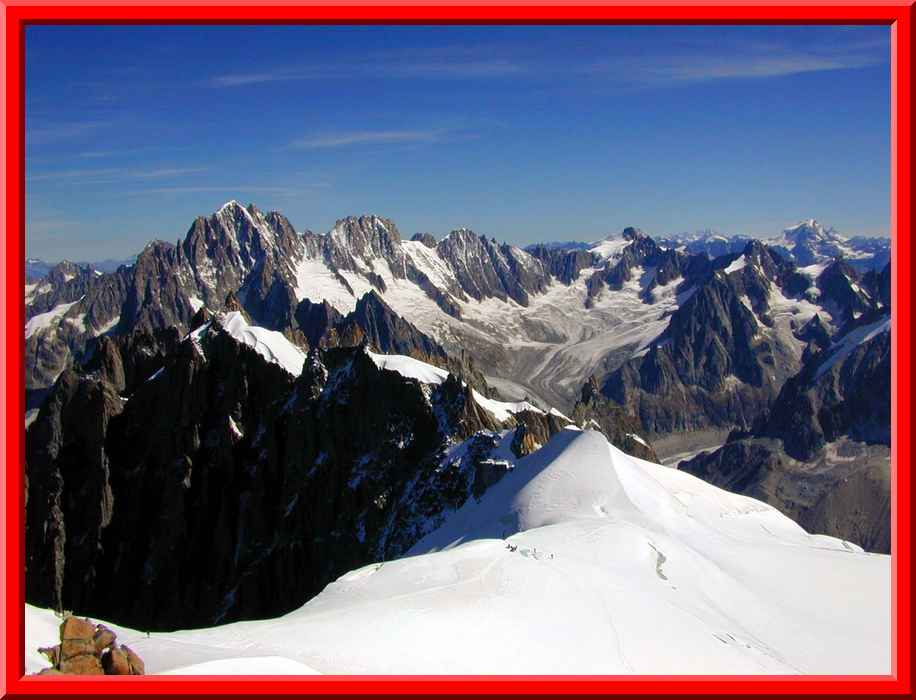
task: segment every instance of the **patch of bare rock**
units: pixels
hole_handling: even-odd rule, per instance
[[[95,624],[87,618],[80,618],[70,615],[65,618],[60,626],[60,644],[38,649],[51,661],[52,666],[41,671],[36,675],[144,675],[145,671],[144,664],[138,655],[126,645],[118,644],[115,633],[102,624]]]

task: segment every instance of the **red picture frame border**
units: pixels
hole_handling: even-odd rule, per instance
[[[407,2],[395,5],[368,1],[358,4],[275,4],[263,6],[224,3],[181,5],[152,2],[130,5],[102,1],[92,5],[0,0],[0,35],[4,36],[0,69],[5,103],[0,113],[5,140],[5,166],[0,187],[5,226],[0,261],[4,274],[0,303],[4,313],[0,358],[2,367],[4,488],[1,539],[3,550],[0,590],[3,612],[0,696],[25,697],[68,695],[331,694],[620,694],[809,694],[909,694],[911,690],[911,480],[910,409],[913,381],[911,370],[911,175],[912,0],[879,4],[824,2],[689,3],[671,0],[667,3],[581,3],[573,5],[469,2],[433,5]],[[24,495],[23,482],[24,436],[22,417],[24,409],[23,273],[25,222],[24,154],[24,28],[29,24],[722,24],[889,24],[892,36],[891,85],[892,388],[892,673],[888,676],[515,676],[334,676],[300,677],[254,676],[226,677],[24,677]]]

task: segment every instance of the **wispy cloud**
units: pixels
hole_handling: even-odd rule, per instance
[[[97,121],[63,123],[35,128],[27,128],[26,133],[26,144],[30,146],[41,145],[67,140],[76,139],[96,131],[101,128],[108,126],[108,122]]]
[[[126,193],[130,195],[159,194],[177,194],[175,195],[218,193],[228,196],[234,193],[261,194],[279,196],[292,196],[313,189],[322,189],[330,187],[330,183],[320,182],[291,186],[257,186],[235,185],[203,185],[152,187],[134,190]]]
[[[206,172],[208,168],[200,167],[188,168],[127,169],[121,168],[83,169],[62,170],[28,175],[27,180],[31,182],[52,181],[111,182],[129,179],[154,179],[178,177]]]
[[[383,64],[376,68],[377,72],[393,77],[426,77],[431,78],[456,79],[497,78],[517,75],[526,72],[530,69],[521,62],[505,59],[489,59],[485,60],[467,60],[451,62],[446,60],[412,63],[408,62],[402,63]]]
[[[31,239],[38,238],[52,238],[65,235],[70,231],[81,226],[82,222],[74,220],[57,217],[37,217],[35,218],[29,218],[26,223],[27,237]]]
[[[209,169],[205,167],[195,167],[193,168],[162,168],[149,170],[131,171],[127,171],[130,177],[141,179],[153,179],[174,177],[178,177],[206,172]]]
[[[332,148],[356,145],[431,142],[439,141],[449,133],[445,130],[384,130],[380,131],[354,131],[330,133],[303,138],[293,141],[290,146],[297,149],[311,149]]]
[[[622,83],[672,84],[743,78],[769,78],[805,73],[866,67],[886,61],[880,41],[838,43],[801,51],[784,44],[752,42],[739,45],[698,46],[668,55],[620,56],[603,61],[578,60],[573,56],[561,56],[549,61],[528,56],[521,49],[505,49],[501,55],[479,58],[487,52],[455,51],[416,55],[406,52],[391,52],[379,55],[370,61],[311,66],[307,68],[281,67],[251,72],[226,74],[213,77],[206,83],[212,87],[229,88],[277,82],[380,78],[403,79],[469,80],[526,78],[540,80],[569,79],[573,77],[610,79]]]
[[[123,170],[115,168],[105,168],[103,169],[76,169],[53,171],[27,175],[27,180],[34,182],[54,180],[75,180],[88,179],[109,178],[123,174]]]
[[[726,53],[719,50],[659,57],[649,57],[643,60],[628,58],[595,63],[585,69],[586,73],[628,83],[667,84],[689,83],[733,79],[762,79],[825,71],[862,68],[879,64],[885,59],[881,54],[870,51],[806,52],[790,50],[784,47],[761,46],[745,46],[743,50],[730,50]]]
[[[212,77],[209,81],[210,87],[227,88],[245,86],[264,83],[306,80],[333,76],[322,72],[306,71],[275,70],[262,72],[226,74]]]
[[[122,157],[128,155],[133,155],[145,151],[152,150],[149,148],[126,148],[122,149],[111,149],[87,150],[77,153],[76,157],[80,159],[100,159],[116,157]]]
[[[798,55],[794,56],[751,57],[738,60],[702,60],[669,65],[656,73],[661,78],[681,82],[691,82],[724,79],[745,78],[764,78],[785,76],[805,73],[865,67],[877,63],[872,59],[866,58],[844,59],[835,59],[813,56]]]
[[[212,77],[206,84],[215,88],[230,88],[277,82],[379,78],[408,79],[432,78],[439,79],[496,79],[520,74],[530,70],[524,63],[506,58],[472,58],[464,57],[453,60],[434,55],[422,57],[407,57],[399,59],[379,57],[375,60],[310,66],[306,68],[278,67],[261,71],[224,74]]]

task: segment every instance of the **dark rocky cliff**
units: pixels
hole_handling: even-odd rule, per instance
[[[858,326],[832,345],[811,353],[798,375],[788,380],[769,411],[760,416],[751,431],[734,432],[723,447],[680,464],[680,468],[722,487],[766,501],[789,515],[809,531],[843,537],[871,551],[890,552],[890,517],[890,365],[891,339],[887,314],[861,318]]]

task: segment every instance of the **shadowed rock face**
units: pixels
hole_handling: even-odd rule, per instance
[[[638,419],[632,415],[628,414],[620,407],[609,401],[601,394],[597,380],[593,375],[583,387],[580,398],[575,406],[571,417],[578,425],[599,429],[609,441],[623,451],[636,457],[658,463],[659,459],[653,448],[640,435],[642,427]]]
[[[371,559],[391,546],[383,532],[410,479],[435,468],[444,440],[436,415],[417,384],[378,369],[361,350],[314,351],[311,366],[299,380],[218,332],[204,343],[205,358],[187,341],[170,357],[162,374],[141,384],[125,403],[106,380],[64,373],[29,433],[28,598],[37,603],[87,611],[153,629],[195,626],[238,618],[276,614],[298,606],[336,576]]]
[[[875,269],[867,271],[861,278],[861,287],[865,289],[868,296],[875,300],[876,304],[880,307],[890,308],[891,304],[891,277],[890,264],[887,264],[882,270]]]
[[[640,418],[643,430],[658,433],[725,425],[748,425],[775,394],[778,388],[769,379],[768,366],[774,363],[768,342],[757,340],[758,324],[752,311],[741,301],[732,284],[722,275],[715,275],[696,292],[673,316],[662,342],[653,345],[644,357],[631,360],[610,375],[603,386],[604,394]],[[730,376],[739,381],[730,382]]]
[[[429,233],[423,232],[425,233],[417,233],[412,236],[410,240],[413,241],[421,242],[428,248],[432,249],[436,247],[437,243],[436,237]]]
[[[388,354],[408,355],[433,364],[444,364],[447,356],[443,348],[422,333],[414,326],[400,317],[374,292],[369,292],[357,302],[355,310],[345,318],[338,330],[338,336],[346,337],[349,328],[358,327],[361,335],[370,346]]]
[[[823,368],[830,360],[830,348],[811,358],[801,373],[786,383],[768,415],[762,418],[755,427],[755,433],[782,439],[789,455],[801,460],[809,460],[827,443],[845,435],[859,442],[890,444],[890,332],[884,332],[859,345],[842,360]]]
[[[837,260],[829,265],[817,278],[817,284],[821,291],[821,299],[832,304],[832,308],[838,310],[837,325],[844,325],[853,322],[862,314],[871,311],[875,306],[876,299],[863,290],[859,283],[859,275],[855,269],[841,260]]]
[[[76,574],[69,609],[78,608],[86,603],[88,592],[97,583],[99,572],[95,564],[103,530],[111,523],[113,498],[110,480],[110,462],[104,446],[110,421],[123,411],[123,402],[110,384],[81,377],[67,369],[60,377],[43,407],[39,419],[30,427],[26,458],[27,494],[26,537],[29,544],[25,561],[33,597],[60,609],[63,604],[62,589],[67,576],[64,563],[68,562]]]
[[[724,447],[680,464],[680,468],[724,488],[764,500],[787,513],[809,531],[842,537],[873,551],[890,552],[890,334],[887,329],[852,347],[845,355],[837,351],[844,346],[843,339],[809,356],[799,374],[786,382],[770,411],[760,417],[750,432],[732,434]],[[872,328],[888,316],[879,314],[859,319],[858,326]]]
[[[327,302],[315,303],[305,298],[296,308],[295,317],[297,328],[303,330],[308,347],[335,347],[339,344],[336,327],[343,321],[343,315]]]
[[[64,371],[27,435],[27,600],[36,604],[84,611],[146,629],[170,629],[276,615],[299,606],[340,574],[369,562],[397,557],[472,496],[481,494],[501,476],[482,465],[499,442],[499,429],[516,429],[519,444],[530,434],[544,442],[567,422],[554,416],[521,414],[503,424],[473,400],[471,387],[453,375],[440,385],[428,386],[379,368],[363,348],[312,348],[298,378],[225,333],[215,318],[209,329],[179,343],[173,330],[100,339],[90,363],[81,372]],[[472,459],[443,462],[447,449],[471,437],[479,443]]]
[[[856,271],[838,262],[828,267],[816,280],[815,298],[831,310],[834,326],[829,329],[817,315],[802,326],[780,327],[776,319],[779,308],[774,308],[774,294],[799,296],[804,303],[812,282],[758,240],[749,243],[741,254],[712,261],[711,272],[700,278],[697,291],[672,314],[669,326],[643,357],[633,358],[608,375],[601,389],[605,395],[639,417],[645,432],[664,433],[720,427],[748,430],[775,399],[786,380],[800,371],[803,362],[868,314],[880,313],[879,291],[869,294],[858,285]],[[881,288],[881,275],[870,277],[872,287]],[[800,354],[796,342],[809,345]],[[732,263],[742,263],[730,271]]]
[[[540,261],[551,275],[565,284],[569,285],[577,279],[581,271],[588,268],[598,266],[600,262],[600,258],[590,251],[579,249],[568,250],[568,249],[550,247],[541,244],[529,247],[528,252]]]

